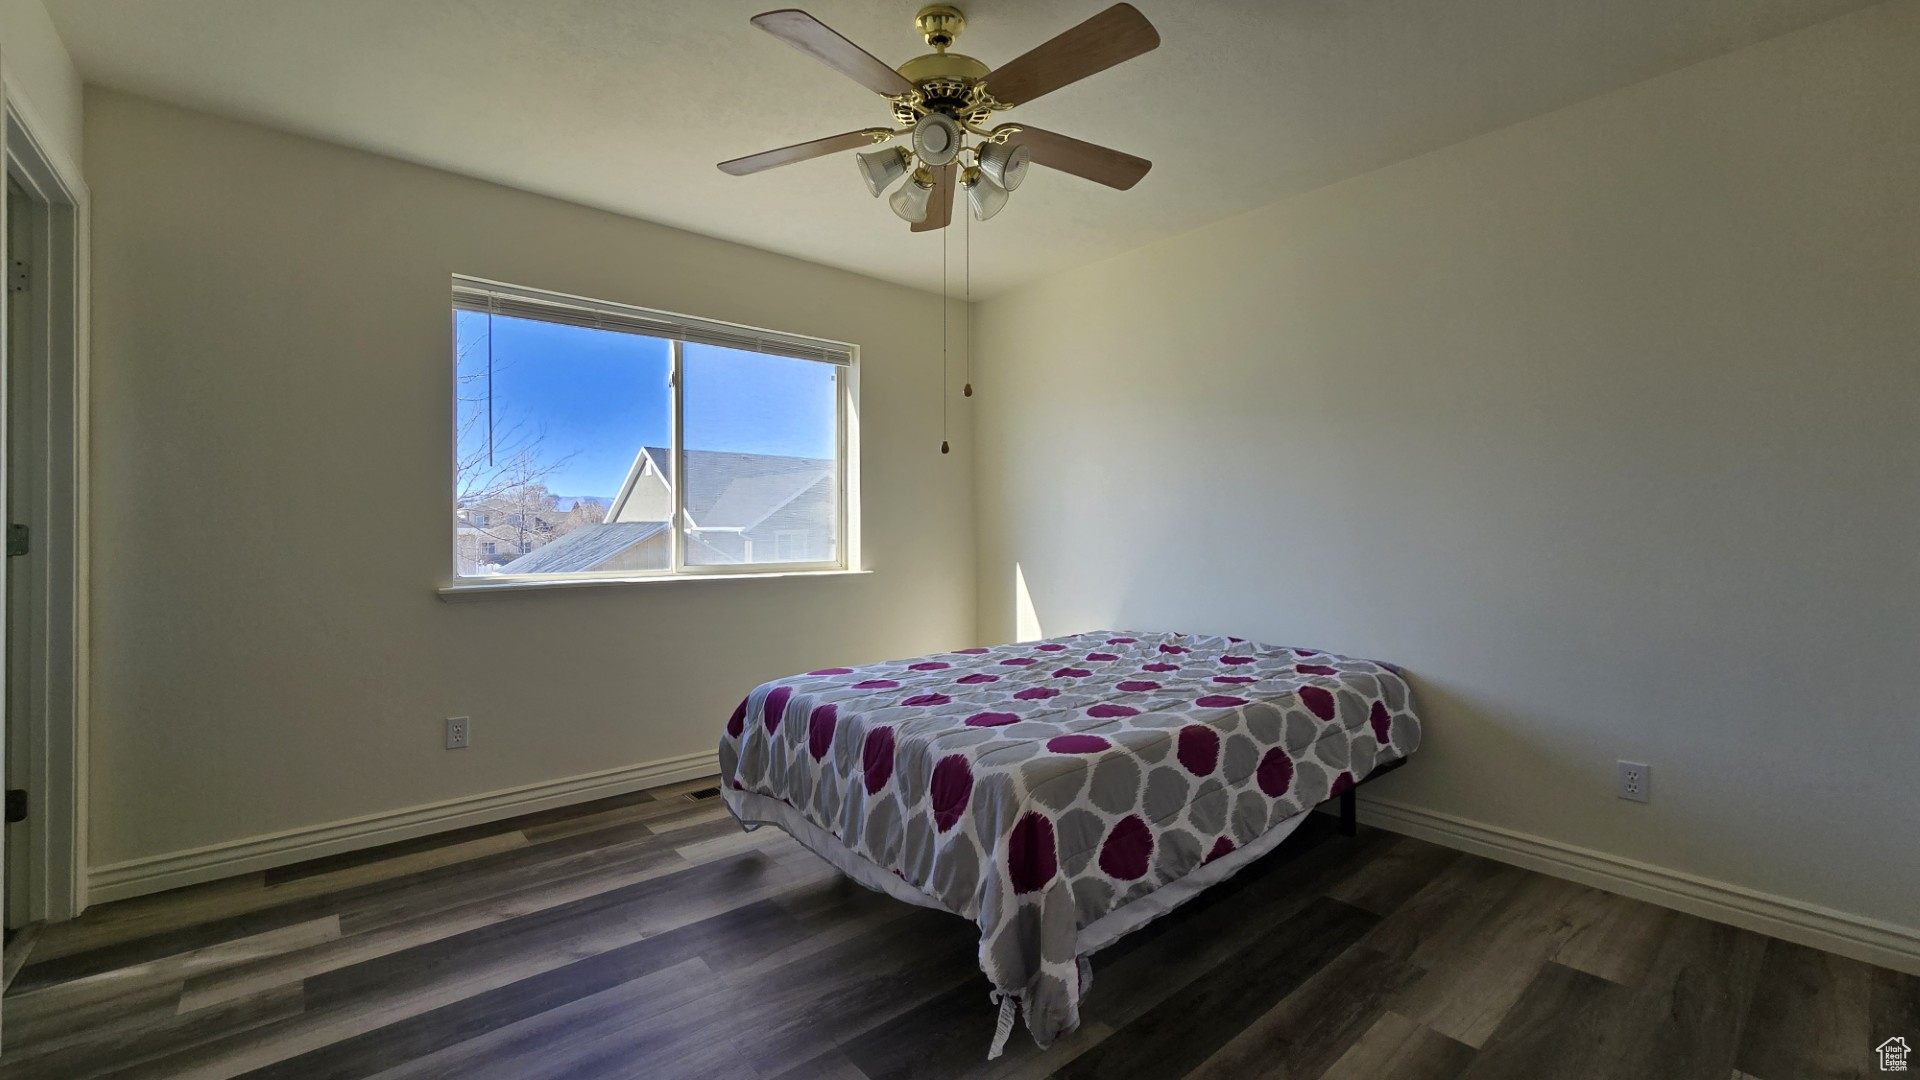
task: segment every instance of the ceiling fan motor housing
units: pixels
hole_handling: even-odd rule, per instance
[[[916,14],[915,25],[930,47],[942,52],[951,47],[955,38],[965,29],[965,18],[957,8],[947,5],[929,5]]]
[[[927,109],[943,112],[963,122],[979,126],[991,119],[991,111],[972,100],[972,89],[989,74],[986,65],[971,57],[950,53],[934,53],[914,58],[898,67],[899,73],[915,85],[919,93],[920,104]],[[904,124],[912,124],[919,115],[906,101],[895,101],[893,109],[896,120]]]
[[[934,5],[922,9],[916,17],[915,25],[934,52],[910,59],[895,70],[917,88],[920,107],[943,113],[964,124],[982,125],[990,119],[991,111],[980,108],[972,90],[990,74],[987,65],[972,57],[946,51],[965,27],[965,18],[958,9],[948,5]],[[901,123],[911,125],[920,117],[911,104],[896,100],[894,107],[895,116]]]

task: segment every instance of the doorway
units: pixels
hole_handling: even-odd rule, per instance
[[[4,632],[0,640],[5,675],[0,710],[6,824],[0,842],[0,920],[9,931],[36,922],[73,917],[85,903],[80,871],[83,665],[80,613],[85,611],[83,466],[85,442],[82,291],[79,273],[84,204],[27,129],[9,99],[5,111],[6,203],[0,235],[0,268],[4,268],[4,377],[0,382],[0,478],[4,483]]]

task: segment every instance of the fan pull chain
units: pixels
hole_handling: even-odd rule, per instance
[[[965,364],[966,378],[962,395],[969,398],[974,395],[971,379],[974,314],[971,301],[971,253],[970,228],[971,214],[963,212],[964,291],[967,323]]]
[[[942,433],[941,452],[944,456],[950,452],[950,445],[947,439],[948,431],[948,405],[946,388],[948,384],[948,323],[949,311],[948,288],[948,254],[947,229],[943,227],[940,231],[942,244],[942,265],[941,286],[942,308],[942,376],[940,392],[942,411]]]

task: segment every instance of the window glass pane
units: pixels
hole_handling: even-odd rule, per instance
[[[661,571],[671,568],[670,468],[664,448],[671,442],[670,344],[660,339],[476,312],[456,311],[456,452],[455,521],[457,573],[461,576]]]
[[[838,368],[827,364],[688,343],[683,357],[686,506],[685,561],[688,565],[825,563],[839,560]]]

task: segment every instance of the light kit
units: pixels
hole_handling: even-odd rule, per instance
[[[1032,151],[1025,144],[1011,145],[1003,143],[992,143],[980,149],[978,156],[978,167],[987,178],[1010,192],[1016,190],[1024,179],[1032,158]]]
[[[880,196],[911,168],[913,159],[911,154],[903,148],[895,147],[857,155],[856,161],[870,193],[876,198]]]
[[[890,204],[895,213],[904,220],[917,224],[923,222],[928,214],[930,201],[935,183],[933,176],[924,166],[915,170],[905,185],[890,198]]]
[[[961,185],[966,190],[969,207],[976,218],[983,221],[991,218],[1005,206],[1009,198],[1008,190],[983,174],[979,167],[966,169],[961,176]]]

